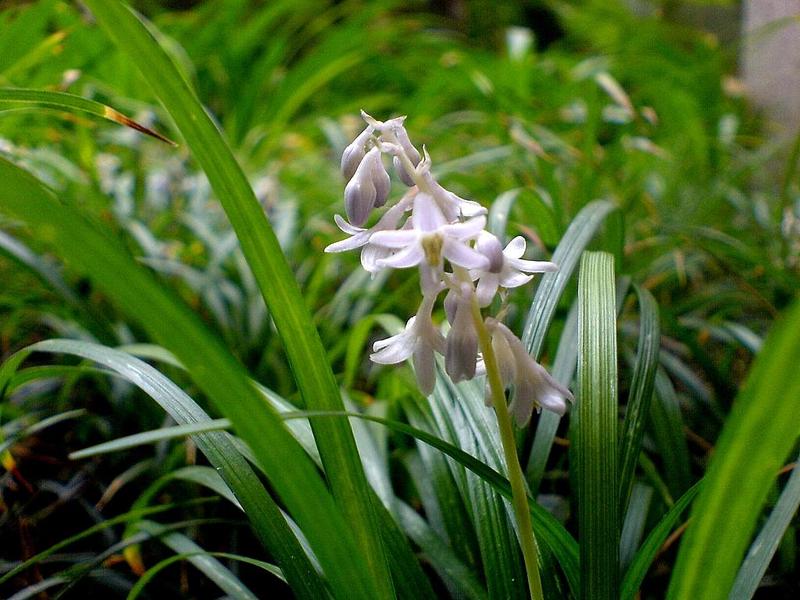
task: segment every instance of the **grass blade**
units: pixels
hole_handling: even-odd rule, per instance
[[[178,145],[174,142],[156,131],[137,122],[109,106],[80,96],[63,92],[20,88],[0,88],[0,104],[25,105],[61,110],[71,112],[78,112],[90,114],[130,128],[176,147]]]
[[[442,576],[457,584],[462,596],[473,600],[483,600],[487,598],[486,590],[476,578],[474,572],[460,561],[452,550],[428,525],[413,509],[404,503],[397,501],[398,515],[404,530],[420,547],[435,570]]]
[[[230,428],[232,423],[227,419],[217,419],[202,423],[174,426],[147,431],[123,437],[73,452],[67,457],[73,460],[79,460],[94,456],[131,449],[135,447],[178,438],[182,438],[196,434],[222,430]]]
[[[620,595],[621,600],[633,600],[653,561],[656,557],[660,549],[672,531],[675,524],[683,513],[695,498],[700,489],[699,482],[689,489],[669,510],[652,530],[636,553],[624,576],[621,586]]]
[[[665,477],[670,493],[677,498],[687,490],[691,482],[691,471],[690,458],[679,401],[673,385],[663,368],[659,367],[656,374],[655,383],[655,395],[650,407],[650,426],[653,439],[664,464]]]
[[[221,558],[238,561],[258,567],[274,575],[280,579],[285,581],[281,570],[277,567],[269,563],[244,556],[223,552],[213,552],[201,551],[203,552],[182,553],[166,558],[147,570],[136,582],[127,596],[127,600],[134,600],[143,592],[145,587],[162,571],[174,563],[189,559],[196,556],[203,556]]]
[[[238,238],[242,249],[272,316],[306,407],[321,410],[341,410],[344,406],[329,363],[319,358],[326,354],[296,281],[262,208],[227,144],[184,78],[143,22],[129,9],[117,0],[87,0],[86,3],[111,39],[133,61],[173,119],[196,159],[200,163]],[[391,578],[380,539],[380,533],[371,495],[356,448],[352,432],[347,421],[331,420],[314,424],[317,443],[334,496],[358,545],[358,560],[369,574],[360,585],[371,589],[373,597],[392,597]]]
[[[158,539],[176,553],[187,555],[187,560],[231,598],[238,600],[257,600],[256,596],[227,568],[218,560],[204,551],[201,547],[185,535],[179,532],[171,531],[155,522],[144,521],[138,524],[138,528]]]
[[[636,358],[620,441],[619,474],[619,512],[621,519],[625,513],[633,484],[635,470],[641,448],[645,423],[650,411],[651,400],[654,392],[655,377],[658,364],[660,341],[659,314],[657,304],[650,292],[638,286],[634,286],[638,298],[640,310],[640,324],[638,345]]]
[[[582,598],[596,600],[615,600],[618,594],[619,545],[617,463],[617,374],[616,317],[613,257],[607,253],[585,252],[581,260],[578,295],[579,308],[578,325],[579,352],[577,378],[579,392],[576,405],[577,423],[573,430],[578,432],[574,450],[578,500],[578,521],[581,562],[581,582]]]
[[[790,477],[769,517],[751,546],[735,580],[730,596],[733,600],[748,599],[753,597],[777,549],[786,530],[800,506],[800,468],[796,465],[800,464],[799,456]]]
[[[776,322],[753,366],[747,381],[738,396],[718,442],[706,476],[704,487],[692,510],[692,522],[682,543],[668,593],[669,598],[727,599],[769,489],[800,433],[800,379],[797,375],[797,366],[800,362],[800,301],[795,301],[783,318]]]
[[[561,296],[569,281],[582,253],[610,212],[616,208],[608,201],[597,200],[585,206],[571,222],[554,253],[551,260],[559,265],[559,270],[542,276],[524,326],[522,339],[532,356],[538,358],[545,340],[545,336]]]

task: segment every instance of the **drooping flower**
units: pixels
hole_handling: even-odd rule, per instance
[[[555,263],[544,261],[533,261],[522,259],[526,246],[525,239],[517,235],[501,252],[501,244],[495,236],[488,232],[484,231],[478,237],[476,241],[476,249],[489,259],[489,267],[484,269],[473,269],[470,273],[473,280],[478,280],[476,292],[480,307],[488,306],[496,294],[499,287],[514,288],[525,284],[531,280],[534,273],[540,273],[557,271],[558,267]]]
[[[462,283],[457,290],[451,289],[455,296],[455,305],[451,328],[446,338],[445,357],[445,370],[454,383],[471,379],[475,376],[478,356],[478,337],[472,313],[472,306],[474,291],[472,284]]]
[[[509,408],[519,426],[523,427],[529,422],[534,408],[544,408],[562,416],[566,411],[568,402],[574,402],[574,398],[570,391],[559,383],[532,357],[528,353],[520,340],[503,324],[491,317],[485,322],[492,335],[492,345],[505,388],[514,387],[514,396]],[[487,394],[487,404],[491,397]]]
[[[420,390],[426,396],[432,393],[435,381],[435,363],[434,352],[444,353],[445,347],[445,339],[433,323],[430,315],[438,292],[425,295],[416,315],[409,319],[404,330],[398,334],[383,340],[376,341],[373,345],[373,354],[369,357],[373,362],[381,364],[395,364],[412,358],[416,376]]]

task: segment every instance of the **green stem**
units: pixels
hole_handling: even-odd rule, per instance
[[[473,295],[472,314],[484,360],[493,403],[495,410],[512,492],[512,504],[518,527],[530,593],[532,600],[543,600],[543,592],[538,563],[538,549],[533,530],[524,479],[516,448],[516,443],[500,373],[488,330],[484,322],[477,299]]]

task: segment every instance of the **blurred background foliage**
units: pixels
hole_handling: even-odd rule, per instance
[[[415,281],[382,275],[372,282],[357,269],[357,256],[323,255],[322,248],[339,237],[331,216],[341,209],[342,181],[337,169],[339,153],[359,129],[358,111],[362,108],[379,118],[405,113],[412,140],[429,148],[442,183],[467,198],[506,204],[509,234],[523,233],[542,256],[550,254],[577,212],[594,199],[603,198],[619,207],[595,245],[616,252],[618,272],[649,289],[660,304],[662,385],[681,405],[686,461],[677,467],[678,494],[702,472],[729,408],[768,327],[794,297],[800,280],[800,197],[791,145],[765,135],[761,117],[747,102],[736,72],[738,41],[728,33],[738,17],[733,3],[566,1],[491,2],[487,1],[141,0],[133,4],[156,23],[162,40],[217,122],[248,175],[297,274],[337,373],[362,407],[379,398],[390,414],[397,411],[394,400],[408,395],[412,380],[407,369],[377,369],[364,359],[369,335],[356,326],[370,313],[391,313],[404,318],[415,310]],[[186,148],[174,148],[89,117],[15,109],[0,112],[0,154],[25,167],[124,240],[138,259],[168,281],[214,328],[258,380],[290,399],[296,392],[262,300],[227,221]],[[82,523],[100,518],[93,504],[119,486],[118,507],[131,503],[149,482],[186,460],[186,447],[160,444],[155,457],[145,449],[84,464],[67,461],[66,451],[163,424],[162,412],[150,404],[127,401],[137,392],[117,381],[92,378],[33,392],[32,402],[4,404],[3,423],[36,411],[71,408],[75,397],[86,416],[30,437],[15,450],[27,478],[62,482],[54,496],[30,495],[6,474],[0,527],[10,528],[12,518],[36,524],[31,535],[18,522],[16,543],[5,545],[2,558],[11,561],[29,544],[41,548],[64,537],[64,525],[40,526],[77,512]],[[98,31],[80,2],[0,0],[0,85],[67,91],[106,103],[169,135],[171,124],[130,62]],[[61,269],[36,246],[15,223],[0,222],[0,351],[4,355],[40,339],[61,335],[116,345],[144,340],[89,283]],[[775,580],[789,591],[798,563],[787,542]],[[622,305],[621,341],[633,350],[639,324]],[[574,289],[570,291],[543,354],[551,362]],[[561,454],[556,453],[543,492],[562,494]],[[253,545],[245,531],[209,533],[213,544]],[[721,37],[698,26],[698,9],[719,11]],[[666,569],[656,569],[644,588],[656,594]],[[531,303],[532,289],[516,292],[522,307]],[[518,331],[526,310],[509,316]],[[193,593],[202,598],[209,591],[192,582]],[[397,460],[409,442],[397,439]],[[411,487],[398,468],[397,485]],[[190,483],[175,495],[192,496]]]

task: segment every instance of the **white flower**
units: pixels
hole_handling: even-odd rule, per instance
[[[388,257],[376,261],[377,267],[405,268],[420,266],[422,287],[425,294],[438,286],[441,279],[444,258],[456,265],[469,269],[488,269],[488,259],[470,247],[468,242],[483,230],[486,220],[483,216],[473,218],[463,223],[448,223],[436,203],[429,194],[420,191],[415,197],[411,220],[413,228],[399,231],[380,231],[373,234],[370,239],[370,244],[396,249],[396,253]]]
[[[500,242],[493,234],[484,231],[478,237],[476,243],[476,250],[487,257],[489,264],[487,268],[470,270],[471,277],[478,282],[476,293],[480,307],[484,307],[489,305],[497,292],[498,287],[513,288],[523,285],[530,281],[533,276],[529,273],[540,273],[557,271],[558,267],[555,263],[544,261],[531,261],[522,259],[526,246],[524,238],[518,236],[511,240],[504,250],[500,251]]]
[[[395,230],[401,219],[410,206],[416,193],[415,187],[384,213],[374,226],[368,229],[354,226],[349,223],[338,214],[333,217],[339,229],[351,236],[348,238],[331,244],[325,248],[325,253],[337,253],[364,247],[361,254],[362,266],[369,272],[374,274],[381,269],[376,264],[377,260],[388,257],[393,253],[391,249],[381,246],[377,246],[369,243],[372,235],[377,231],[390,230]]]
[[[419,387],[422,393],[427,396],[432,392],[435,382],[435,365],[434,352],[444,353],[445,341],[443,336],[434,325],[431,318],[432,308],[438,292],[425,295],[416,315],[409,319],[404,330],[400,333],[383,340],[379,340],[373,344],[374,353],[370,357],[373,362],[380,364],[394,364],[412,358]]]
[[[537,362],[528,353],[521,342],[506,326],[491,317],[485,322],[492,334],[492,345],[503,382],[506,388],[513,385],[515,394],[509,408],[519,426],[523,427],[529,422],[534,407],[547,409],[562,416],[566,411],[568,402],[574,402],[574,398],[570,391],[560,384]],[[487,404],[490,404],[489,397],[487,393]]]

